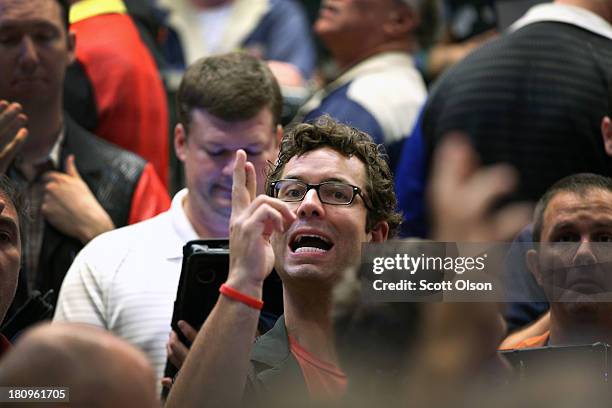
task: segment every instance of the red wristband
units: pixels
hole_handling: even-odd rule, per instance
[[[263,301],[247,295],[242,293],[226,284],[222,284],[219,290],[219,292],[227,297],[240,302],[254,309],[261,310],[263,307],[264,302]]]

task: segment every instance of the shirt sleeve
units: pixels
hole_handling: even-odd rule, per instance
[[[164,185],[155,171],[151,163],[147,163],[136,186],[132,200],[128,224],[133,224],[151,218],[156,215],[169,209],[171,201],[167,191]]]

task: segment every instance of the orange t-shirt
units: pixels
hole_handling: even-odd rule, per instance
[[[546,346],[548,342],[550,334],[550,331],[547,331],[541,335],[531,337],[524,340],[519,343],[513,347],[503,350],[522,349],[533,348]]]
[[[293,337],[289,335],[290,350],[300,366],[303,376],[310,395],[317,399],[334,399],[343,396],[346,391],[348,381],[346,376],[338,366],[321,360],[312,355],[297,342]]]

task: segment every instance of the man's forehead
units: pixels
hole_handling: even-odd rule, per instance
[[[6,194],[0,191],[0,224],[10,224],[18,230],[19,228],[19,216],[17,211],[13,203],[6,195]]]
[[[229,121],[219,118],[209,113],[205,109],[195,108],[190,111],[191,119],[191,123],[190,130],[202,132],[204,137],[213,142],[222,144],[246,141],[262,142],[274,141],[275,137],[272,114],[268,108],[264,108],[256,115],[252,118],[243,120]]]
[[[0,0],[0,24],[5,25],[16,25],[22,23],[28,23],[32,24],[41,23],[45,23],[59,25],[63,25],[60,5],[54,0]]]
[[[322,181],[333,179],[340,180],[363,187],[365,183],[365,165],[356,155],[347,156],[329,147],[324,147],[313,150],[294,156],[284,165],[282,178],[319,179]]]
[[[568,221],[582,217],[587,216],[594,219],[608,219],[612,220],[612,192],[606,190],[593,188],[586,191],[582,194],[566,191],[557,193],[550,201],[546,209],[544,216],[544,227],[553,227],[553,224]]]

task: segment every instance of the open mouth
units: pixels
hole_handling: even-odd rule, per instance
[[[293,252],[298,254],[301,253],[314,253],[312,252],[323,253],[328,251],[335,245],[328,239],[319,235],[303,234],[299,234],[301,235],[296,235],[289,245],[292,251]]]

